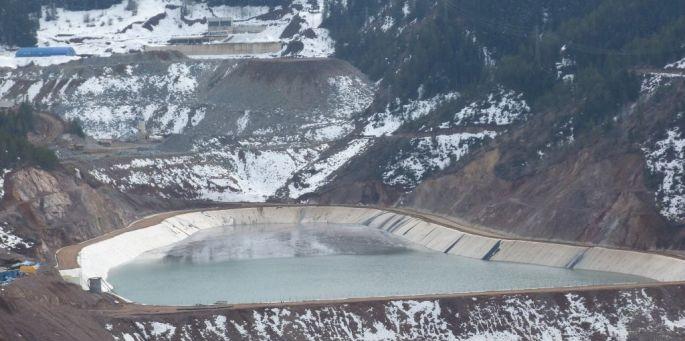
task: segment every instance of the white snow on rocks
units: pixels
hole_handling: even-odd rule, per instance
[[[11,171],[10,169],[0,169],[0,201],[4,196],[4,181],[5,175]]]
[[[477,124],[484,125],[508,125],[513,123],[518,120],[522,119],[531,110],[524,99],[522,94],[502,89],[496,93],[490,93],[486,99],[477,101],[471,103],[455,114],[453,125]],[[446,128],[449,127],[449,122],[441,126]]]
[[[660,208],[660,213],[665,217],[674,221],[685,221],[685,138],[679,128],[673,128],[665,132],[666,136],[664,139],[657,141],[650,147],[643,148],[647,162],[648,169],[654,174],[659,175],[662,179],[656,193]]]
[[[685,58],[681,59],[672,63],[665,65],[665,68],[668,68],[685,69]]]
[[[404,148],[386,165],[382,180],[389,185],[398,185],[410,188],[414,187],[430,173],[435,171],[444,169],[467,154],[473,145],[487,139],[496,137],[495,131],[485,131],[477,133],[461,133],[450,135],[442,135],[430,137],[411,138],[408,148]]]
[[[135,325],[141,334],[135,333],[133,335],[124,333],[122,336],[123,340],[148,340],[153,339],[157,340],[162,339],[172,339],[176,333],[177,328],[173,325],[168,323],[158,322],[152,322],[145,324],[139,322],[135,322]],[[114,336],[115,340],[119,340],[119,337]]]
[[[61,97],[59,105],[67,109],[64,114],[65,119],[80,119],[87,134],[98,139],[108,139],[129,137],[137,132],[136,121],[146,121],[148,131],[153,134],[180,133],[187,127],[199,124],[204,117],[205,108],[188,106],[188,102],[195,95],[198,84],[197,77],[207,66],[201,63],[186,64],[182,63],[171,63],[164,74],[146,75],[133,74],[141,65],[128,65],[125,72],[117,72],[109,68],[104,68],[101,75],[85,79]],[[156,100],[148,100],[141,93],[148,94]],[[51,98],[42,99],[43,104],[50,104]],[[131,98],[132,93],[139,95]],[[71,81],[79,82],[78,78]]]
[[[385,135],[390,135],[398,129],[405,123],[413,121],[427,115],[444,103],[454,100],[459,97],[459,93],[454,92],[445,94],[438,95],[426,100],[413,100],[406,104],[401,106],[396,110],[392,110],[388,107],[385,112],[373,115],[364,129],[363,134],[367,136],[374,136],[379,137]]]
[[[642,81],[641,86],[641,93],[646,96],[651,96],[659,89],[669,85],[674,78],[680,78],[685,77],[685,75],[678,73],[674,73],[666,71],[662,72],[658,72],[647,74]]]
[[[13,250],[20,246],[25,248],[29,248],[33,245],[31,242],[25,241],[21,238],[13,234],[7,223],[0,223],[0,249]]]
[[[206,338],[219,339],[248,339],[252,340],[289,339],[318,340],[322,338],[334,340],[375,340],[380,341],[411,340],[480,341],[540,340],[571,340],[576,341],[592,339],[629,340],[645,335],[677,335],[685,330],[685,315],[679,311],[668,311],[655,302],[655,298],[643,289],[622,291],[608,298],[586,299],[584,295],[570,293],[555,299],[541,299],[535,295],[509,295],[502,298],[473,298],[472,302],[449,303],[441,300],[400,300],[390,301],[360,310],[351,305],[322,305],[304,309],[288,308],[268,308],[256,309],[241,314],[217,315],[187,319],[175,323],[177,332],[173,337],[184,340],[194,339],[191,331]],[[134,322],[135,329],[142,333],[153,328],[154,321]],[[113,332],[115,338],[138,334],[128,331],[121,333]],[[163,335],[160,340],[172,340],[172,335]],[[467,304],[464,311],[454,307]]]
[[[337,170],[351,160],[355,156],[362,152],[371,145],[371,141],[367,139],[356,139],[349,142],[345,148],[327,157],[318,160],[301,171],[299,175],[299,179],[289,185],[289,195],[293,198],[297,198],[307,193],[313,192],[333,179],[331,175]]]
[[[333,89],[334,94],[328,100],[331,106],[337,108],[336,113],[338,117],[351,118],[353,114],[364,111],[373,101],[373,93],[368,90],[365,82],[357,77],[353,77],[344,75],[328,78],[328,83]]]
[[[123,191],[133,191],[137,189],[153,188],[161,195],[179,195],[183,197],[221,201],[263,201],[275,194],[276,190],[285,185],[294,173],[318,157],[322,147],[308,148],[264,149],[258,151],[245,148],[212,149],[207,146],[198,146],[196,154],[166,158],[155,158],[133,159],[128,162],[116,164],[110,167],[94,169],[90,173],[100,181],[110,184]]]

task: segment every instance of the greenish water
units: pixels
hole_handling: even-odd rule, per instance
[[[199,232],[188,239],[170,247],[149,252],[135,260],[111,270],[107,280],[114,285],[116,293],[130,300],[145,304],[178,305],[211,304],[222,300],[230,304],[386,296],[473,292],[484,291],[643,282],[648,280],[640,277],[591,271],[572,270],[510,263],[490,262],[444,254],[413,246],[382,231],[360,226],[319,224],[300,226],[267,225],[217,228]]]

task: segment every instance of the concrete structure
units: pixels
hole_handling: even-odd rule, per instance
[[[228,42],[226,43],[204,44],[182,44],[172,45],[150,46],[145,46],[145,51],[177,51],[190,56],[199,55],[239,55],[256,54],[279,53],[283,45],[279,42]]]
[[[219,17],[215,18],[209,18],[207,19],[208,31],[224,31],[230,29],[233,25],[233,20],[230,18],[222,18]]]
[[[472,258],[494,261],[511,262],[578,269],[623,273],[645,277],[660,281],[685,281],[685,260],[658,254],[593,247],[588,247],[488,237],[458,230],[411,216],[370,208],[363,208],[328,206],[304,207],[287,206],[283,207],[258,207],[196,212],[173,216],[156,225],[124,233],[84,247],[78,255],[79,269],[61,270],[62,275],[69,280],[77,279],[85,290],[89,289],[88,278],[103,277],[103,290],[110,290],[106,278],[109,269],[130,261],[147,251],[176,243],[203,229],[229,225],[311,223],[358,224],[381,229],[436,251]]]
[[[180,36],[171,38],[168,42],[171,45],[195,45],[206,44],[219,41],[223,41],[228,37],[226,33],[221,35],[216,35],[194,36]]]
[[[102,293],[102,289],[103,287],[102,282],[102,278],[98,277],[94,277],[96,278],[89,278],[88,281],[88,286],[89,292],[94,293]]]
[[[266,29],[266,25],[234,25],[222,31],[229,34],[254,34],[263,32]],[[210,34],[214,31],[209,31],[206,33]]]

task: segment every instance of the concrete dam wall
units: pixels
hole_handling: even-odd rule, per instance
[[[88,279],[95,277],[106,279],[109,270],[134,259],[145,252],[176,243],[201,230],[221,226],[263,224],[291,224],[304,223],[357,224],[383,230],[412,242],[443,253],[489,261],[512,262],[575,269],[622,273],[645,277],[660,281],[685,281],[685,260],[657,254],[593,247],[587,247],[519,240],[500,239],[464,232],[415,217],[373,208],[363,208],[328,206],[304,207],[287,206],[246,208],[205,211],[181,214],[168,218],[156,225],[124,233],[84,247],[78,255],[79,269],[61,270],[62,275],[77,280],[84,289],[88,289]]]

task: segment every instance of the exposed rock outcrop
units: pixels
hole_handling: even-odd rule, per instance
[[[0,213],[0,222],[6,223],[21,238],[32,241],[34,247],[26,254],[37,256],[52,263],[53,259],[52,253],[59,247],[80,242],[122,227],[137,217],[159,211],[198,205],[207,205],[202,203],[190,203],[179,200],[164,200],[123,194],[88,177],[84,179],[79,176],[80,172],[73,168],[61,168],[51,172],[34,168],[25,168],[9,174],[5,185],[6,194],[2,203],[3,209]]]

